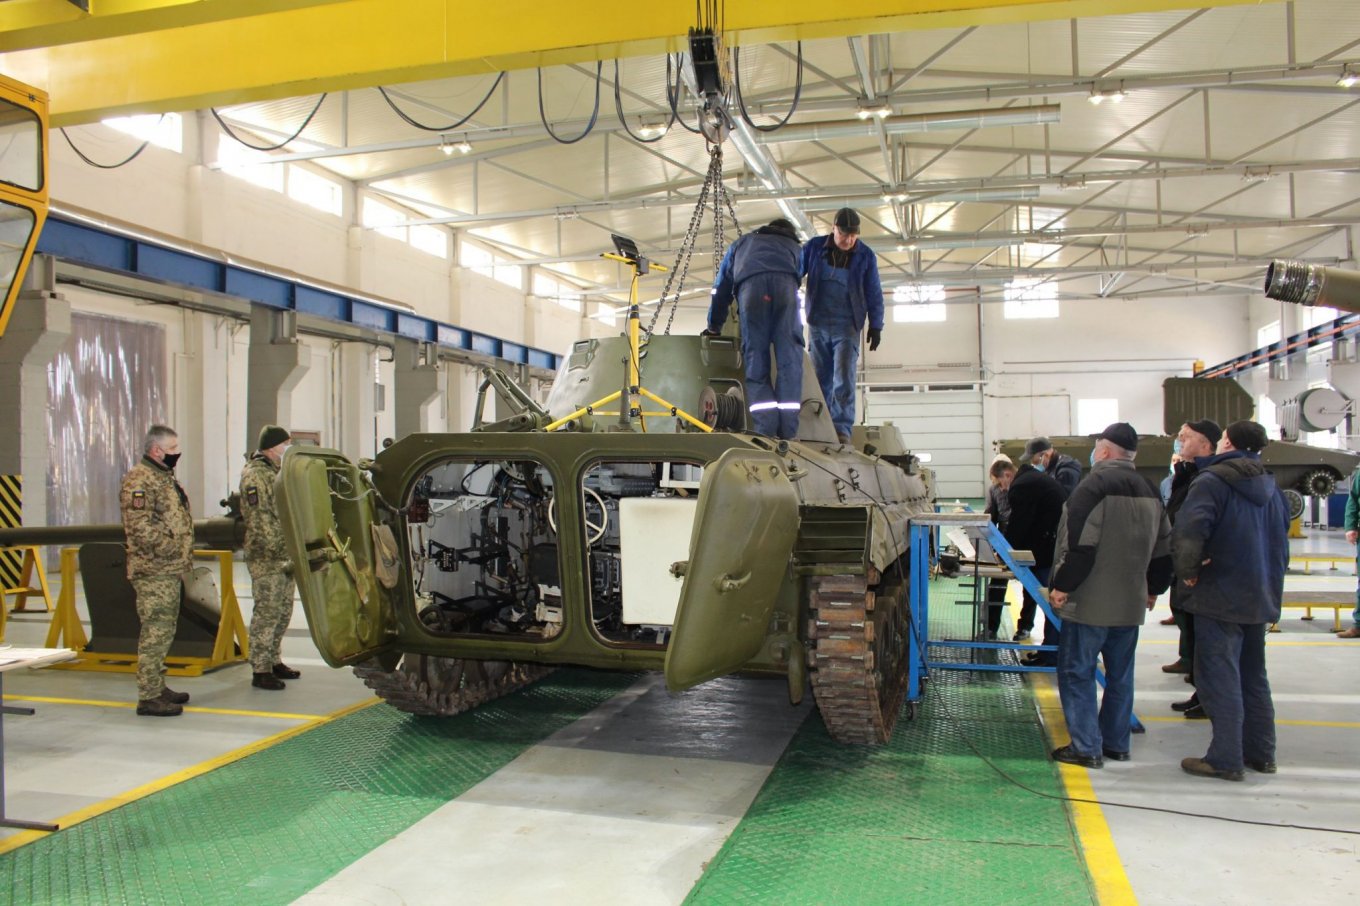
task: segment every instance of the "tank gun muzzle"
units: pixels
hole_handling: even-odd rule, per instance
[[[1275,260],[1267,268],[1264,291],[1267,298],[1310,306],[1332,307],[1351,312],[1360,312],[1360,272],[1288,260]]]

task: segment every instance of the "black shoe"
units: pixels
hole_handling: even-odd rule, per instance
[[[183,709],[181,705],[159,698],[139,701],[136,710],[137,714],[143,716],[176,716],[182,714]]]
[[[1231,781],[1243,781],[1246,773],[1241,770],[1220,770],[1200,758],[1186,758],[1181,761],[1181,766],[1184,771],[1195,776],[1210,777]]]
[[[286,688],[286,684],[271,673],[265,672],[258,672],[253,674],[252,685],[253,687],[269,690],[282,690]]]
[[[1201,720],[1208,719],[1209,716],[1202,704],[1196,703],[1195,705],[1184,710],[1183,715],[1186,719],[1195,720]]]
[[[1099,756],[1088,756],[1077,752],[1070,744],[1052,751],[1051,756],[1054,761],[1095,769],[1103,768],[1103,759]]]
[[[1272,761],[1260,761],[1247,759],[1245,762],[1246,766],[1257,773],[1268,774],[1274,774],[1278,772],[1278,768],[1276,762]]]
[[[1170,705],[1171,709],[1178,712],[1184,712],[1201,706],[1196,692],[1187,700],[1180,702],[1175,702]]]
[[[1163,673],[1174,674],[1188,674],[1190,671],[1190,665],[1186,663],[1183,659],[1178,659],[1177,661],[1167,664],[1162,665],[1161,669]]]
[[[299,670],[293,669],[282,663],[276,663],[272,669],[272,675],[280,679],[295,679],[299,678],[301,674]]]
[[[1124,762],[1129,761],[1131,757],[1129,752],[1120,752],[1107,748],[1102,747],[1103,758],[1113,761]]]
[[[165,686],[160,696],[161,700],[175,704],[182,705],[190,701],[190,696],[188,693],[176,692]]]
[[[1021,642],[1030,640],[1032,634],[1027,630],[1018,630],[1012,637],[1012,642]]]
[[[1021,658],[1022,665],[1030,667],[1056,667],[1056,658],[1050,653],[1044,652],[1027,655]]]

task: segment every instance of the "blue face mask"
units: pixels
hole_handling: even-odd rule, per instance
[[[1173,442],[1173,454],[1180,454],[1182,449],[1180,438],[1176,438]]]
[[[1095,449],[1093,449],[1090,455],[1090,464],[1093,468],[1096,464]]]
[[[1033,466],[1037,472],[1045,472],[1045,465],[1042,461],[1038,463],[1034,463]]]

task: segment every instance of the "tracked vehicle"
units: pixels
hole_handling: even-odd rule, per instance
[[[564,361],[544,408],[494,372],[483,385],[477,429],[464,434],[412,434],[358,465],[332,450],[292,447],[283,462],[277,490],[280,509],[313,639],[328,664],[353,668],[378,695],[402,710],[425,715],[454,715],[534,681],[559,664],[664,671],[669,689],[679,690],[737,671],[785,676],[795,704],[809,685],[832,736],[845,743],[876,744],[889,739],[906,689],[909,636],[906,573],[909,517],[932,506],[910,456],[891,462],[838,443],[809,362],[806,369],[798,440],[780,441],[748,433],[739,342],[729,337],[657,336],[638,344],[635,307],[628,336],[578,342]],[[480,419],[484,397],[492,391],[518,410],[493,425]]]

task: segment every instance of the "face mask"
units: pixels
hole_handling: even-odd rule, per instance
[[[1181,440],[1177,437],[1173,442],[1173,454],[1180,454],[1182,450]]]
[[[1090,455],[1090,464],[1093,468],[1096,464],[1096,458],[1095,453],[1097,452],[1093,449]]]
[[[1044,462],[1034,463],[1033,466],[1038,472],[1044,472],[1046,469]]]
[[[167,453],[163,457],[163,463],[167,469],[173,470],[174,469],[182,454],[180,453],[171,454]]]

